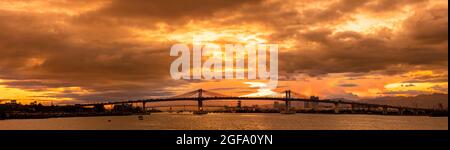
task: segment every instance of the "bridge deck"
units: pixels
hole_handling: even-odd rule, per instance
[[[78,106],[83,106],[106,105],[110,105],[128,103],[149,103],[162,102],[185,101],[200,101],[198,100],[205,101],[223,101],[250,100],[277,101],[304,102],[327,103],[330,104],[339,104],[356,105],[368,107],[377,107],[397,109],[404,109],[420,111],[434,111],[433,109],[421,108],[416,108],[397,106],[386,105],[365,103],[349,101],[335,100],[328,99],[315,101],[310,99],[294,98],[287,99],[282,97],[203,97],[199,98],[164,98],[154,99],[134,100],[126,101],[110,102],[98,103],[82,104],[78,104]]]

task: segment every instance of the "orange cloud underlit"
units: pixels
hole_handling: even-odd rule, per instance
[[[251,96],[276,95],[285,89],[290,89],[305,96],[315,95],[328,98],[337,98],[358,99],[385,96],[410,96],[435,93],[448,93],[448,2],[443,0],[391,1],[380,0],[366,1],[335,0],[329,1],[297,0],[219,0],[215,1],[197,0],[187,2],[183,0],[156,0],[152,1],[138,0],[131,3],[116,0],[96,1],[61,1],[43,0],[18,1],[0,0],[0,47],[0,99],[5,100],[15,99],[25,101],[54,101],[58,103],[73,103],[168,96],[182,93],[199,88],[208,89],[234,96]],[[194,34],[207,42],[219,44],[234,43],[268,43],[279,44],[280,84],[277,90],[257,90],[266,81],[236,80],[206,81],[175,81],[170,78],[169,67],[174,58],[169,56],[170,47],[177,43],[191,44]]]

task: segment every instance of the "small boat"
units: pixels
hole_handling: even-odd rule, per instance
[[[144,120],[144,116],[138,116],[139,121],[140,120]]]
[[[206,111],[194,111],[193,114],[196,115],[205,115],[209,113]]]
[[[296,111],[282,111],[281,114],[296,114]]]

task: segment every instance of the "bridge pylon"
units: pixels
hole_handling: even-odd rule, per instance
[[[286,114],[295,114],[295,111],[292,111],[290,110],[291,106],[292,94],[290,93],[293,93],[289,90],[285,91],[285,111],[281,113]]]
[[[198,95],[197,99],[198,103],[198,111],[203,111],[203,89],[199,89],[198,91]]]
[[[144,102],[146,101],[142,102],[142,109],[144,114],[147,114],[146,102]]]
[[[203,104],[203,99],[204,101],[203,94],[204,90],[202,89],[200,89],[196,92],[198,92],[197,103],[198,101],[198,109],[195,113],[194,111],[194,114],[202,115],[200,114],[208,114],[206,113],[208,112],[204,111]]]

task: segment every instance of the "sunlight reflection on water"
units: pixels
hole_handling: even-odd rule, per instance
[[[338,115],[316,114],[297,114],[293,115],[271,114],[213,114],[203,115],[181,114],[155,113],[148,116],[144,116],[144,120],[139,120],[137,116],[88,117],[66,118],[60,118],[28,120],[6,120],[0,121],[0,129],[3,130],[448,130],[448,117],[402,116],[357,115]]]

